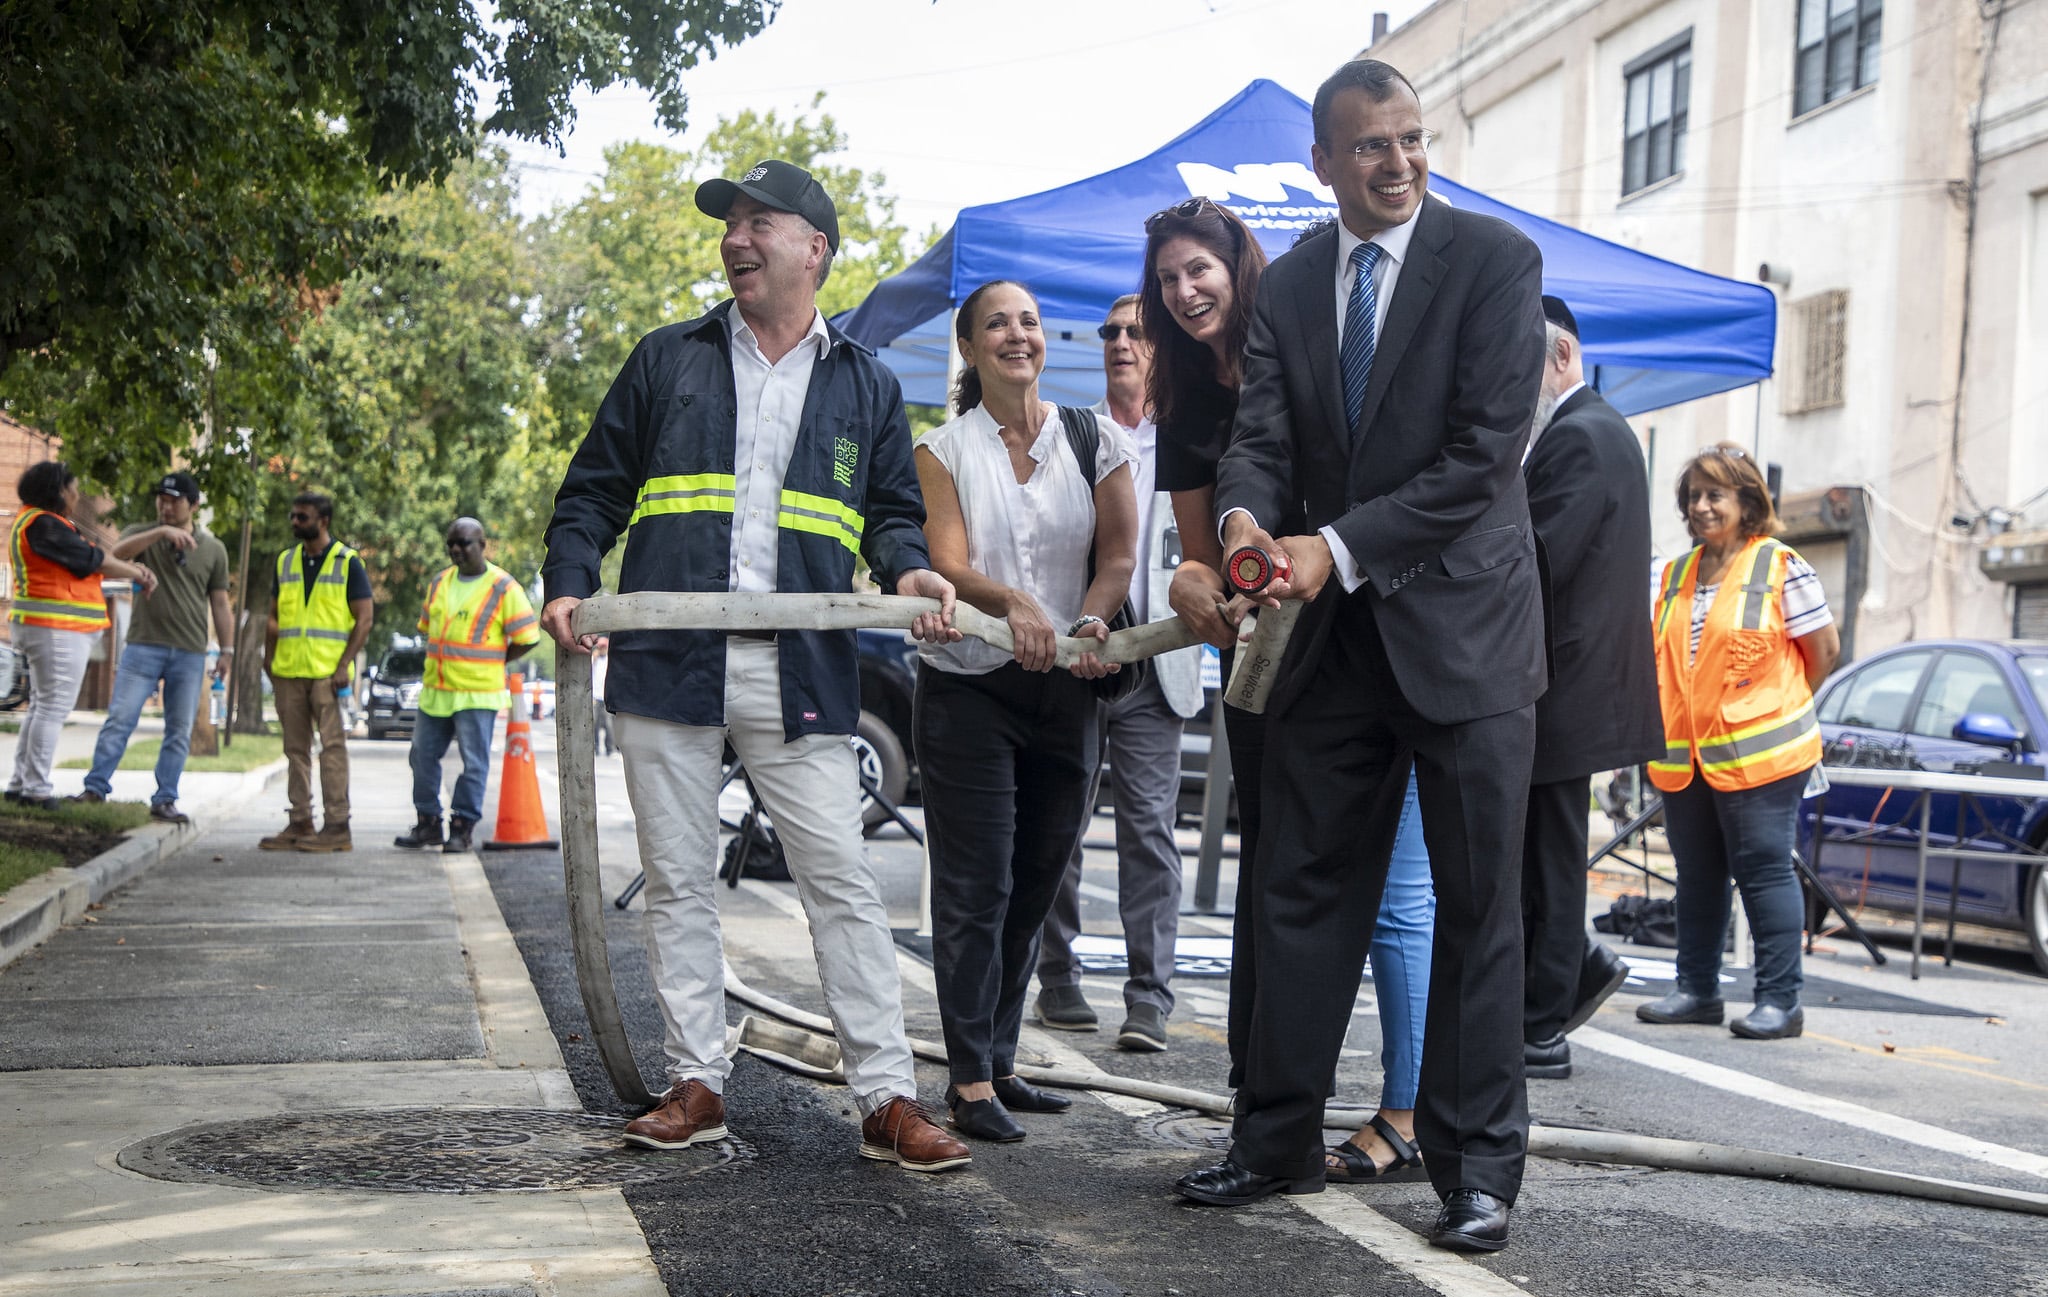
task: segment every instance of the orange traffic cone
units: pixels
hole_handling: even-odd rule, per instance
[[[501,774],[497,824],[493,837],[483,845],[485,850],[524,850],[559,849],[559,841],[550,838],[540,797],[523,677],[513,672],[507,676],[512,702]]]

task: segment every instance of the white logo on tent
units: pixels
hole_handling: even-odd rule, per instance
[[[1228,170],[1208,163],[1181,162],[1175,166],[1191,196],[1205,196],[1227,207],[1254,229],[1297,230],[1336,215],[1334,192],[1317,180],[1312,170],[1302,162],[1242,163]],[[1290,190],[1313,197],[1313,202],[1304,202],[1290,195]]]

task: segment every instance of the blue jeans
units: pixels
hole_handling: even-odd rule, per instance
[[[1381,1022],[1384,1078],[1380,1107],[1392,1110],[1414,1109],[1418,1090],[1428,998],[1436,902],[1428,854],[1424,842],[1415,775],[1411,771],[1369,955]]]
[[[156,784],[152,805],[176,802],[179,794],[179,782],[189,754],[191,731],[205,675],[206,654],[157,644],[129,643],[121,654],[107,719],[98,735],[92,766],[83,786],[105,797],[111,792],[111,777],[120,762],[144,705],[162,681],[164,696],[164,735],[155,768]]]
[[[413,799],[418,815],[439,820],[441,812],[441,762],[452,740],[456,743],[462,760],[462,773],[455,783],[450,809],[452,816],[475,824],[481,821],[489,768],[491,743],[497,712],[479,708],[455,711],[450,717],[434,717],[420,711],[415,722],[410,751],[410,763],[414,778]]]
[[[1730,882],[1740,889],[1756,947],[1754,1002],[1788,1009],[1798,1005],[1803,982],[1801,952],[1805,905],[1792,860],[1797,809],[1809,776],[1809,770],[1754,788],[1727,792],[1711,789],[1697,771],[1683,790],[1663,794],[1667,839],[1676,864],[1677,986],[1700,997],[1720,998],[1719,976],[1730,915]]]

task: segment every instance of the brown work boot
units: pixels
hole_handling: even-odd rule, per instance
[[[348,821],[336,823],[331,821],[322,826],[318,833],[297,842],[296,849],[302,852],[317,853],[335,853],[352,851],[352,842]]]
[[[293,851],[298,849],[300,843],[316,837],[315,826],[311,820],[295,820],[290,821],[285,829],[279,833],[264,838],[259,841],[259,848],[266,851]]]
[[[897,1095],[863,1121],[860,1156],[876,1160],[893,1161],[905,1169],[922,1172],[938,1172],[966,1165],[972,1160],[968,1146],[939,1127],[915,1099]]]
[[[654,1110],[628,1123],[624,1129],[625,1142],[656,1150],[677,1150],[727,1137],[722,1096],[701,1081],[692,1079],[673,1085]]]

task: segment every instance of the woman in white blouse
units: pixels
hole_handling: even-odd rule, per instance
[[[916,453],[933,568],[955,585],[960,599],[1007,621],[1016,641],[1015,658],[978,641],[921,646],[913,728],[928,830],[936,982],[952,1083],[947,1096],[955,1126],[973,1137],[1007,1142],[1025,1137],[1011,1111],[1059,1112],[1072,1102],[1015,1077],[1015,1054],[1037,937],[1088,813],[1087,794],[1096,759],[1097,705],[1089,680],[1112,671],[1090,653],[1068,671],[1053,670],[1057,634],[1106,640],[1108,622],[1126,598],[1134,562],[1137,512],[1130,466],[1137,452],[1123,428],[1098,418],[1095,463],[1081,465],[1060,408],[1038,396],[1047,351],[1035,297],[1022,284],[999,280],[977,288],[957,314],[957,344],[966,367],[954,399],[958,417],[922,438]]]

